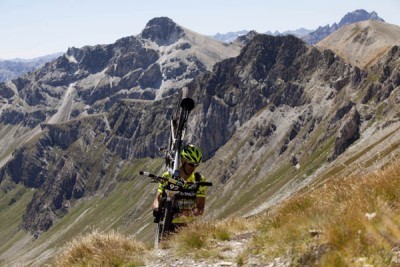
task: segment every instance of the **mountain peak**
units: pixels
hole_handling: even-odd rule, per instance
[[[368,20],[375,20],[385,22],[382,18],[381,19],[375,11],[373,11],[370,13],[363,9],[359,9],[352,12],[347,13],[341,20],[338,25],[340,27],[339,28],[345,25],[351,24],[356,22]]]
[[[178,25],[171,19],[167,17],[157,17],[150,20],[146,25],[144,29],[141,34],[141,38],[149,39],[154,42],[161,46],[168,45],[176,42],[182,36],[184,31],[183,28]]]

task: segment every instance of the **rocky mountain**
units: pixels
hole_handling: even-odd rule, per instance
[[[300,29],[292,30],[288,30],[281,33],[277,32],[273,35],[293,35],[297,37],[301,38],[314,31],[304,28],[298,28]]]
[[[108,110],[121,99],[155,100],[171,95],[198,75],[206,70],[210,70],[216,62],[229,57],[235,56],[239,53],[240,45],[236,44],[227,45],[195,33],[176,24],[168,18],[155,18],[148,23],[141,34],[120,39],[116,43],[108,45],[89,46],[81,48],[71,48],[62,56],[31,73],[7,83],[1,84],[0,99],[0,121],[7,125],[2,133],[2,140],[7,140],[0,150],[5,153],[13,147],[33,131],[37,132],[41,123],[56,123]],[[8,153],[5,158],[10,158]]]
[[[32,59],[20,59],[4,60],[0,60],[0,82],[6,82],[10,80],[14,79],[38,68],[42,66],[47,62],[51,61],[58,57],[62,55],[62,53],[57,53],[49,55]]]
[[[370,13],[362,9],[347,13],[342,19],[341,19],[339,23],[334,23],[330,26],[329,24],[325,26],[320,26],[314,31],[306,35],[302,39],[308,43],[312,45],[317,43],[344,26],[358,22],[369,20],[374,20],[384,22],[384,20],[378,16],[376,12],[374,11]]]
[[[215,62],[239,54],[240,45],[236,44],[227,45],[195,33],[176,24],[168,18],[163,17],[151,20],[139,35],[123,38],[113,44],[80,48],[70,48],[65,54],[36,71],[2,85],[0,115],[2,143],[0,166],[4,166],[0,180],[3,185],[10,182],[38,189],[23,216],[22,228],[37,234],[50,228],[55,218],[64,216],[66,202],[96,192],[98,188],[95,181],[88,182],[90,175],[98,174],[97,180],[104,176],[108,163],[99,169],[100,173],[94,172],[86,159],[82,157],[82,169],[77,168],[75,160],[67,160],[74,152],[62,153],[76,142],[84,138],[83,142],[90,146],[101,136],[106,144],[100,145],[114,156],[118,155],[124,159],[154,156],[158,146],[162,145],[167,136],[165,130],[158,132],[159,126],[168,126],[166,116],[172,113],[162,109],[166,102],[155,101],[156,105],[161,104],[159,114],[153,110],[145,113],[147,102],[165,98],[170,99],[183,86],[201,73],[212,68]],[[143,119],[155,124],[143,131],[138,129],[141,120],[135,112],[142,113]],[[142,146],[138,146],[133,136],[143,139]],[[117,123],[119,129],[116,135],[110,133]],[[39,160],[30,161],[30,156],[37,157],[36,152],[41,155]],[[126,104],[124,110],[121,101],[133,101]],[[90,190],[87,184],[93,182],[95,186]],[[152,131],[161,136],[157,137],[151,136]],[[102,112],[109,112],[114,117],[110,117]],[[103,161],[96,158],[95,165]],[[2,189],[7,193],[8,184]],[[77,155],[84,152],[79,149]],[[103,151],[102,157],[108,153]]]
[[[394,46],[375,67],[374,71],[366,72],[350,65],[328,50],[320,52],[313,48],[309,48],[300,40],[290,36],[281,38],[264,36],[257,36],[242,52],[237,58],[228,60],[218,64],[214,72],[195,88],[208,88],[203,94],[205,114],[224,114],[217,117],[203,118],[204,129],[199,129],[198,135],[203,135],[204,139],[200,140],[201,145],[216,153],[215,158],[219,161],[211,160],[206,163],[210,176],[219,178],[220,186],[212,190],[235,191],[230,197],[215,199],[211,206],[212,213],[216,216],[223,210],[223,215],[240,214],[252,214],[270,205],[312,182],[315,177],[322,177],[334,169],[336,174],[342,171],[335,167],[344,159],[350,160],[346,164],[362,164],[376,157],[377,149],[387,149],[392,152],[386,145],[375,147],[376,141],[390,136],[393,142],[397,137],[399,108],[398,83],[399,67],[397,58],[398,46]],[[356,147],[346,155],[341,155],[357,143],[358,151],[368,151],[373,146],[375,151],[368,155],[361,153],[354,158]],[[392,107],[383,111],[385,119],[380,121],[376,116],[378,112],[379,102]],[[217,132],[218,140],[208,135]],[[223,84],[218,80],[221,76],[226,77]],[[384,68],[390,70],[390,74],[384,75]],[[368,93],[372,88],[380,88],[372,93]],[[376,77],[371,84],[372,75]],[[371,101],[375,103],[371,109]],[[254,208],[260,204],[260,209]]]
[[[197,34],[176,24],[168,18],[155,18],[148,23],[140,35],[119,39],[115,44],[71,49],[63,56],[28,75],[1,85],[2,102],[0,120],[1,146],[0,155],[0,219],[2,223],[0,251],[0,259],[11,264],[19,262],[42,263],[72,236],[88,231],[92,228],[117,230],[151,243],[154,230],[149,207],[154,197],[155,185],[137,174],[140,169],[160,174],[164,166],[158,148],[166,146],[169,120],[179,99],[182,85],[187,87],[196,104],[189,118],[186,141],[196,143],[202,148],[205,162],[198,169],[215,185],[208,190],[206,218],[220,218],[232,216],[250,216],[263,211],[292,195],[340,175],[372,171],[399,157],[400,99],[400,47],[395,43],[368,68],[351,65],[336,52],[310,46],[295,36],[275,36],[256,34],[242,43],[225,44]]]
[[[250,31],[244,30],[240,31],[224,33],[218,33],[212,36],[212,38],[214,38],[216,40],[227,43],[233,42],[239,37],[247,34]]]
[[[311,30],[303,28],[300,28],[296,30],[290,30],[282,32],[276,31],[275,32],[269,31],[263,33],[266,34],[275,36],[288,35],[293,35],[302,39],[308,43],[308,44],[313,45],[317,43],[344,26],[352,24],[358,22],[369,20],[379,21],[384,22],[384,20],[378,16],[378,14],[374,11],[370,13],[362,9],[347,13],[337,24],[336,22],[331,25],[321,26],[315,30]],[[226,43],[233,42],[238,38],[247,34],[250,31],[244,30],[243,31],[229,32],[224,34],[218,33],[212,37],[215,39]]]
[[[233,42],[239,38],[239,39],[244,36],[253,31],[242,30],[242,31],[223,33],[224,34],[218,33],[212,36],[214,39],[227,43]],[[296,30],[291,30],[285,31],[281,33],[278,31],[273,32],[269,31],[265,32],[265,34],[277,36],[282,35],[293,35],[298,37],[301,38],[312,32],[312,30],[308,30],[304,28],[300,28]]]

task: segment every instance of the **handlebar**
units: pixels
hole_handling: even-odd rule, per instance
[[[171,178],[163,177],[152,174],[148,172],[140,171],[139,174],[142,175],[147,176],[153,179],[158,182],[164,181],[164,182],[168,181],[168,182],[179,186],[183,186],[185,183],[182,182],[178,180]],[[212,182],[186,182],[186,184],[193,184],[197,184],[201,186],[212,186]]]

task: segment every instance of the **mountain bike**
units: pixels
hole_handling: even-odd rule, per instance
[[[159,183],[163,181],[166,185],[164,187],[165,193],[161,198],[159,205],[160,216],[157,221],[157,226],[155,240],[155,247],[157,248],[160,241],[163,238],[173,231],[173,226],[172,221],[174,213],[178,212],[175,200],[175,195],[182,193],[192,194],[200,186],[212,186],[212,183],[208,182],[202,182],[198,181],[190,183],[183,181],[180,177],[179,170],[181,149],[186,130],[186,125],[190,112],[194,108],[195,104],[193,99],[189,97],[186,89],[184,89],[182,95],[179,107],[175,111],[170,122],[170,135],[168,143],[168,147],[165,152],[165,167],[172,176],[171,178],[167,178],[141,171],[140,174],[145,175],[153,179],[153,182]]]

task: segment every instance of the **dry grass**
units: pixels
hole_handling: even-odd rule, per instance
[[[58,267],[83,266],[143,266],[144,264],[143,255],[146,250],[145,246],[138,242],[128,238],[114,231],[107,233],[101,233],[97,231],[94,231],[86,236],[81,236],[66,244],[59,255],[55,257],[53,265]]]
[[[386,266],[393,265],[397,256],[394,252],[400,248],[400,167],[396,164],[387,169],[361,177],[344,178],[331,180],[322,187],[302,196],[292,198],[282,205],[270,216],[266,216],[258,226],[259,233],[255,237],[248,251],[248,256],[252,254],[261,254],[266,260],[284,255],[291,257],[294,265],[323,266],[361,266],[366,263],[375,266]]]

